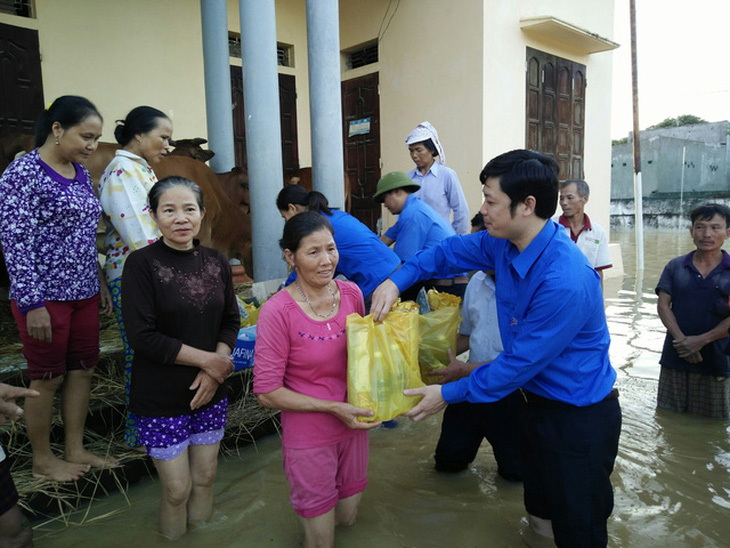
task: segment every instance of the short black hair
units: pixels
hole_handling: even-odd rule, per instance
[[[502,154],[489,161],[482,170],[479,177],[482,184],[489,178],[498,177],[502,192],[508,195],[511,201],[510,208],[511,215],[514,216],[517,205],[529,196],[533,196],[536,200],[535,213],[539,218],[548,219],[553,216],[556,210],[558,201],[558,182],[559,167],[556,161],[548,156],[536,151],[521,149],[517,149]]]
[[[334,230],[331,224],[327,218],[318,212],[310,211],[305,211],[293,216],[285,223],[283,235],[279,242],[279,246],[283,251],[287,249],[293,253],[297,251],[303,238],[313,233],[323,229],[328,230],[334,237]]]
[[[150,190],[148,194],[148,201],[151,209],[156,215],[160,198],[165,192],[171,188],[179,186],[189,189],[194,195],[197,204],[201,212],[204,210],[204,205],[202,191],[197,183],[181,176],[169,176],[156,182]]]
[[[481,230],[485,229],[485,225],[483,216],[479,213],[476,213],[473,218],[472,216],[471,223],[471,227],[473,228],[477,228]]]
[[[715,215],[719,215],[725,219],[726,228],[730,228],[730,208],[724,204],[714,203],[709,203],[696,207],[690,214],[690,218],[692,226],[698,220],[711,220]]]

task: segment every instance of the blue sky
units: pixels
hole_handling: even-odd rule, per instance
[[[730,10],[730,0],[636,0],[639,98],[639,126],[643,129],[668,117],[686,114],[694,114],[712,122],[730,119]],[[616,0],[614,40],[622,45],[613,52],[613,99],[611,136],[615,139],[627,136],[632,129],[629,0]]]

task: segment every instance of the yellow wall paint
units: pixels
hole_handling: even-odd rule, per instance
[[[413,167],[403,140],[416,124],[427,119],[437,127],[446,153],[447,164],[457,171],[473,215],[482,201],[478,175],[485,162],[500,152],[525,146],[525,49],[527,45],[587,65],[585,157],[586,178],[593,189],[588,213],[607,229],[609,208],[611,53],[584,55],[529,36],[520,30],[520,18],[551,15],[611,39],[613,24],[613,0],[461,0],[452,3],[433,0],[367,0],[339,0],[341,50],[375,40],[389,22],[379,44],[379,63],[342,73],[343,80],[378,71],[380,80],[381,152],[383,173],[395,170],[407,171]],[[37,20],[0,15],[0,22],[39,30],[45,101],[66,93],[85,95],[97,104],[105,118],[104,140],[112,142],[113,122],[139,104],[149,104],[172,114],[175,138],[207,136],[199,0],[36,0]],[[293,45],[295,66],[278,70],[296,76],[300,165],[311,165],[307,46],[305,0],[276,0],[277,41]],[[228,0],[228,28],[239,33],[238,0]]]

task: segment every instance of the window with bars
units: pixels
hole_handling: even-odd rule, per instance
[[[24,17],[33,18],[34,16],[33,4],[32,0],[0,0],[0,13],[14,15]]]
[[[357,49],[346,52],[346,65],[348,69],[354,69],[363,66],[376,63],[378,62],[378,43],[373,43]]]
[[[294,67],[293,51],[293,47],[294,46],[277,42],[277,62],[279,66]],[[229,33],[229,57],[240,58],[242,57],[240,33]]]

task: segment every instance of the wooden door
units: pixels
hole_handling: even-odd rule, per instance
[[[0,23],[0,137],[12,133],[33,133],[35,121],[44,108],[38,34],[36,30],[20,28]]]
[[[527,47],[526,80],[526,144],[527,148],[543,152],[556,160],[560,167],[560,179],[583,178],[584,110],[585,105],[586,69],[584,65]]]
[[[298,154],[298,141],[296,107],[296,83],[294,75],[279,74],[279,92],[283,167],[284,173],[295,171],[299,169]],[[244,96],[243,91],[243,77],[241,67],[231,66],[231,80],[233,115],[235,161],[237,166],[247,169]]]
[[[350,213],[374,231],[378,219],[381,215],[381,206],[372,199],[381,174],[380,165],[379,100],[379,80],[378,73],[372,74],[342,82],[343,132],[345,171],[350,186],[351,202]]]

